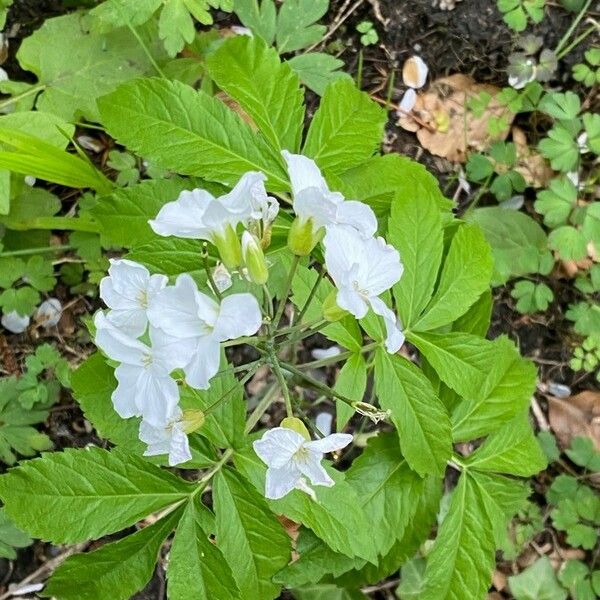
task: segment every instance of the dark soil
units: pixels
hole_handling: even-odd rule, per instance
[[[391,77],[395,73],[395,84],[391,92],[391,101],[398,101],[403,91],[400,73],[403,62],[414,53],[419,54],[428,64],[430,70],[429,81],[455,72],[471,75],[477,82],[505,86],[508,56],[513,49],[513,36],[503,21],[494,0],[462,0],[453,11],[440,11],[437,0],[365,0],[327,43],[338,42],[338,52],[350,73],[357,74],[361,45],[355,28],[362,20],[370,20],[375,24],[380,40],[378,44],[363,49],[362,88],[385,99]],[[564,383],[576,389],[591,386],[591,377],[579,378],[568,368],[571,346],[576,342],[564,317],[565,305],[557,302],[544,315],[524,316],[515,311],[509,288],[495,289],[495,304],[490,336],[508,335],[518,343],[523,354],[533,359],[540,369],[540,380]],[[15,0],[8,17],[9,57],[3,66],[14,79],[31,80],[32,76],[19,68],[14,57],[21,39],[28,36],[47,19],[68,11],[68,0]],[[58,448],[81,447],[88,443],[102,444],[87,427],[81,413],[71,398],[65,398],[62,404],[53,409],[46,428]],[[62,549],[43,543],[37,543],[19,552],[18,561],[0,560],[0,592],[11,582],[17,582],[60,553]],[[423,151],[414,135],[399,128],[389,119],[387,148],[423,162],[446,186],[452,165]],[[553,5],[549,5],[543,22],[532,31],[543,37],[546,47],[553,48],[570,24],[572,15]],[[139,600],[155,600],[165,598],[164,572],[158,567],[155,575],[144,591],[134,597]],[[578,49],[561,62],[555,85],[574,84],[570,79],[571,66],[580,58],[583,49]],[[332,0],[329,14],[324,21],[332,23],[349,4],[343,0]],[[568,299],[570,283],[559,280],[549,280],[557,298]],[[10,336],[7,343],[15,350],[17,364],[22,364],[22,337]],[[324,340],[308,340],[302,350],[303,357],[309,360],[311,347],[325,345]],[[71,315],[75,329],[82,327],[78,317],[87,310],[83,305]],[[217,24],[231,25],[232,17],[218,17]],[[235,362],[242,359],[240,355],[231,357]],[[84,345],[80,353],[87,353]]]

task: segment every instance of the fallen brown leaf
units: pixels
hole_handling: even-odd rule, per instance
[[[580,436],[589,437],[593,441],[596,448],[600,451],[600,392],[588,390],[565,399],[561,399],[548,395],[549,421],[561,448],[568,448],[573,437]]]
[[[433,154],[455,162],[465,162],[470,150],[482,150],[488,147],[491,141],[508,137],[509,126],[498,136],[493,138],[488,134],[487,125],[490,117],[506,116],[510,125],[515,115],[493,98],[501,89],[491,85],[477,83],[471,78],[460,73],[435,80],[426,92],[418,94],[415,106],[411,114],[404,115],[398,120],[398,125],[409,131],[415,132],[422,146]],[[485,91],[493,97],[482,116],[478,118],[470,111],[466,109],[467,101]]]
[[[513,142],[515,145],[517,153],[517,165],[514,169],[523,176],[527,184],[535,188],[545,187],[554,175],[554,173],[547,161],[538,153],[531,149],[527,142],[526,134],[518,127],[514,126],[511,131]]]

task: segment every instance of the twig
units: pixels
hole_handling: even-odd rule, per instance
[[[417,124],[431,132],[435,133],[436,129],[418,117],[411,111],[406,111],[400,108],[400,106],[396,104],[387,101],[374,95],[370,95],[371,99],[378,103],[383,105],[394,110],[412,118]]]
[[[316,47],[321,45],[331,37],[335,32],[352,14],[365,0],[357,0],[348,10],[343,16],[340,16],[344,9],[348,4],[350,2],[346,1],[339,12],[338,17],[334,21],[331,28],[329,30],[320,41],[317,42],[304,51],[304,53],[312,52]]]
[[[540,430],[545,431],[549,431],[550,427],[549,423],[540,406],[535,396],[531,396],[531,405],[532,411],[537,421]]]

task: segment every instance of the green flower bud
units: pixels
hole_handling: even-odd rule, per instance
[[[220,235],[215,235],[213,241],[218,250],[220,256],[223,263],[228,269],[233,270],[237,269],[242,264],[242,251],[240,241],[235,230],[231,225],[227,225],[224,230]]]
[[[301,435],[310,442],[310,435],[306,427],[302,421],[296,417],[285,417],[281,422],[279,426],[285,428],[290,429]]]
[[[334,288],[330,293],[325,299],[323,303],[323,315],[326,320],[332,322],[338,321],[348,315],[348,311],[345,310],[339,307],[336,300],[337,292]]]
[[[269,274],[263,251],[259,243],[253,235],[249,232],[245,231],[242,236],[242,255],[244,264],[248,272],[250,278],[255,284],[262,285],[267,282]]]
[[[292,223],[288,236],[288,247],[297,256],[308,256],[324,235],[324,228],[320,228],[319,230],[315,230],[314,223],[312,219],[303,220],[298,217]]]
[[[205,417],[204,412],[198,409],[187,409],[189,410],[184,410],[181,418],[181,422],[183,426],[185,433],[189,434],[201,428],[205,421]]]

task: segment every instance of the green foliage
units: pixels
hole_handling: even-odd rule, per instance
[[[16,559],[17,555],[16,549],[24,548],[30,545],[32,541],[27,534],[15,526],[6,515],[4,509],[0,509],[0,557],[6,558],[12,560]]]
[[[581,346],[576,347],[573,353],[573,357],[569,363],[571,368],[575,371],[595,372],[600,364],[600,338],[596,335],[590,335],[584,339]],[[596,378],[600,377],[597,373]]]
[[[526,314],[534,313],[540,311],[545,311],[554,299],[554,295],[551,289],[545,283],[535,283],[531,281],[523,280],[519,280],[515,285],[511,293],[512,297],[517,300],[516,309],[520,312]]]
[[[574,79],[581,82],[588,87],[592,87],[596,83],[600,83],[600,48],[589,48],[584,54],[586,62],[575,64],[572,69]]]
[[[548,600],[566,600],[567,596],[567,592],[560,586],[548,557],[544,556],[537,561],[518,575],[512,576],[508,578],[510,589],[516,600],[537,600],[541,598]]]
[[[356,27],[357,31],[362,34],[360,37],[360,41],[363,46],[367,46],[372,45],[377,43],[379,39],[376,29],[371,21],[361,21]]]
[[[503,14],[503,19],[508,26],[516,32],[520,32],[526,29],[529,18],[534,23],[538,23],[542,21],[544,14],[544,10],[545,0],[498,0],[497,4],[499,9]]]

